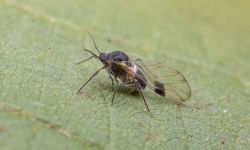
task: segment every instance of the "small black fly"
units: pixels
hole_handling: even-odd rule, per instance
[[[189,99],[191,96],[191,89],[187,81],[182,73],[177,70],[171,69],[166,67],[162,68],[158,65],[154,65],[152,68],[158,69],[158,73],[157,71],[153,73],[150,68],[150,65],[146,65],[141,59],[132,59],[126,54],[122,51],[116,50],[118,51],[113,51],[109,53],[104,53],[99,50],[96,44],[94,39],[90,33],[88,33],[93,42],[95,48],[98,53],[98,55],[87,49],[83,49],[92,55],[88,58],[76,64],[79,64],[85,62],[93,58],[95,58],[101,62],[102,62],[103,66],[96,71],[92,75],[80,88],[77,92],[78,94],[86,84],[102,70],[106,69],[112,82],[112,86],[114,90],[112,98],[112,105],[116,94],[119,82],[118,78],[123,82],[121,83],[128,85],[132,87],[139,92],[148,111],[150,112],[148,105],[142,91],[147,87],[152,90],[159,95],[163,97],[166,97],[171,100],[175,100],[178,104]],[[114,80],[116,84],[114,88]]]

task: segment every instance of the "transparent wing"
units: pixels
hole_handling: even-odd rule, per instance
[[[188,82],[183,74],[179,71],[170,67],[161,65],[162,64],[156,63],[145,63],[140,59],[133,59],[135,60],[131,60],[143,73],[146,78],[147,81],[144,80],[147,84],[149,88],[153,90],[158,94],[162,95],[168,99],[173,100],[177,102],[182,102],[188,100],[191,96],[191,88]],[[158,91],[156,90],[159,89]],[[165,91],[160,91],[163,90]]]

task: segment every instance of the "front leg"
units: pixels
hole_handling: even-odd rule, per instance
[[[77,94],[79,94],[83,87],[94,77],[103,69],[107,66],[103,66],[103,67],[99,69],[94,73],[93,73],[89,79],[83,84],[77,92]]]

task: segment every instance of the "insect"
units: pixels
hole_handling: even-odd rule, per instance
[[[112,82],[113,91],[112,100],[112,105],[114,100],[117,90],[119,84],[119,80],[124,84],[129,86],[138,91],[149,113],[151,113],[143,93],[142,91],[147,87],[153,91],[157,94],[168,99],[176,101],[177,103],[181,103],[187,100],[191,97],[191,89],[186,79],[182,73],[177,70],[168,68],[162,68],[158,65],[153,66],[154,68],[158,68],[158,73],[157,71],[153,73],[150,68],[150,65],[146,65],[140,58],[136,59],[132,59],[126,54],[122,51],[119,50],[108,53],[104,53],[99,50],[94,39],[92,35],[88,32],[89,35],[94,45],[98,55],[92,52],[91,50],[85,49],[84,50],[92,55],[88,58],[77,63],[78,64],[85,62],[93,58],[95,58],[101,62],[103,66],[93,73],[87,81],[81,86],[77,92],[78,94],[84,86],[102,70],[106,70]],[[162,73],[164,75],[158,75]],[[113,85],[115,80],[115,86]]]

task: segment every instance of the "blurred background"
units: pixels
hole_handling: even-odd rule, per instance
[[[250,149],[250,117],[249,113],[250,99],[250,77],[249,60],[250,56],[249,27],[250,2],[243,0],[195,0],[187,1],[175,0],[155,1],[131,0],[110,1],[92,0],[0,0],[0,128],[0,149],[6,150],[15,149]],[[100,50],[107,52],[118,50],[138,55],[143,59],[147,59],[177,68],[185,74],[193,90],[192,98],[185,103],[186,107],[177,107],[173,104],[149,91],[144,92],[154,117],[150,117],[146,111],[145,107],[138,95],[127,95],[124,89],[117,93],[114,105],[111,106],[112,89],[106,73],[101,73],[86,87],[81,95],[75,94],[78,89],[101,64],[95,60],[79,65],[73,64],[88,57],[81,49],[86,48],[94,50],[93,43],[85,32],[90,32],[94,37]]]

